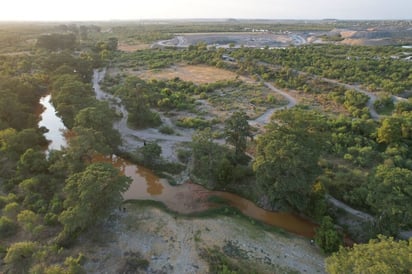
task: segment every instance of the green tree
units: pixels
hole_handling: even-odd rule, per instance
[[[239,111],[232,114],[232,116],[225,121],[225,137],[227,142],[235,147],[235,153],[238,158],[245,152],[247,143],[247,137],[252,137],[251,128],[248,122],[249,117],[247,116],[245,112],[239,112]]]
[[[30,210],[23,210],[17,215],[17,219],[25,231],[29,233],[34,235],[40,232],[43,228],[43,227],[40,223],[40,216],[32,211]]]
[[[404,112],[400,114],[395,114],[395,115],[384,119],[380,127],[378,128],[377,137],[378,142],[388,144],[399,143],[403,143],[408,145],[412,145],[412,112]]]
[[[68,49],[73,50],[76,44],[76,37],[73,33],[67,34],[59,34],[55,33],[53,34],[43,35],[39,37],[38,37],[36,45],[37,47],[44,48],[50,50],[61,50]]]
[[[198,176],[205,179],[214,179],[216,168],[222,156],[219,149],[218,150],[218,145],[214,141],[213,134],[210,128],[205,129],[196,131],[194,135],[193,133],[192,140],[193,164],[193,173]]]
[[[115,149],[119,145],[121,144],[121,139],[120,135],[117,131],[113,129],[113,123],[115,119],[115,115],[106,103],[100,102],[93,106],[84,108],[78,112],[75,118],[75,127],[80,127],[89,129],[93,129],[94,131],[101,132],[104,142],[111,147]]]
[[[78,75],[64,74],[65,75],[60,75],[53,79],[52,86],[52,100],[55,107],[58,113],[62,118],[65,125],[70,129],[74,126],[75,120],[76,115],[80,110],[93,104],[94,100],[94,94],[89,84],[83,83],[81,79]]]
[[[75,134],[69,141],[70,146],[68,150],[68,154],[70,158],[75,161],[80,161],[79,163],[70,163],[76,165],[83,163],[91,163],[93,156],[97,153],[106,154],[110,154],[113,150],[110,146],[107,139],[103,132],[92,129],[90,128],[76,127],[72,130]]]
[[[34,261],[34,256],[37,251],[39,247],[37,243],[33,242],[18,242],[13,244],[7,249],[7,253],[4,259],[5,264],[7,269],[9,273],[23,274],[27,273],[31,265]]]
[[[321,223],[320,227],[316,229],[315,237],[315,241],[318,246],[327,254],[329,254],[333,252],[338,251],[343,242],[342,235],[342,234],[338,232],[334,226],[333,222],[331,217],[327,216],[324,216]]]
[[[401,123],[399,119],[394,117],[390,117],[384,119],[381,126],[378,128],[377,135],[377,139],[379,143],[387,143],[385,144],[395,143],[400,141],[402,136],[401,131]]]
[[[64,226],[64,231],[60,236],[62,241],[69,239],[90,226],[103,219],[116,207],[123,201],[122,192],[126,191],[132,179],[120,174],[119,170],[107,163],[95,163],[88,166],[85,171],[73,174],[66,181],[66,185],[64,189],[66,196],[64,203],[65,210],[60,215],[59,220]]]
[[[356,244],[351,248],[345,248],[341,247],[339,251],[326,259],[326,269],[328,273],[335,274],[341,273],[368,274],[383,273],[381,274],[404,273],[411,273],[412,265],[412,260],[411,256],[412,252],[412,239],[408,241],[396,241],[392,238],[388,238],[384,236],[378,236],[378,239],[372,239],[366,244]]]
[[[17,234],[17,224],[11,219],[5,216],[1,216],[0,219],[0,238],[5,238],[14,235],[16,232]]]
[[[150,166],[154,164],[158,161],[159,161],[162,150],[160,146],[156,143],[154,142],[150,142],[146,143],[145,141],[145,145],[139,149],[139,152],[142,154],[144,163],[145,165],[149,165]]]
[[[19,162],[18,160],[17,168],[18,174],[23,178],[27,178],[32,175],[36,175],[41,173],[45,173],[47,172],[48,164],[45,153],[41,151],[37,151],[31,148],[30,148],[21,156]]]
[[[318,160],[322,149],[322,129],[323,123],[317,113],[300,110],[290,110],[274,115],[276,120],[269,124],[265,133],[258,138],[257,143],[256,157],[253,164],[253,168],[256,174],[258,185],[269,198],[272,203],[284,209],[292,209],[300,211],[307,210],[307,206],[310,200],[310,195],[315,179],[320,173],[320,169],[318,165]]]
[[[344,104],[346,108],[355,107],[360,109],[361,108],[365,107],[367,102],[368,102],[369,98],[367,95],[361,93],[354,90],[347,90],[345,93],[345,99]]]
[[[396,167],[388,167],[384,165],[381,165],[377,167],[375,172],[368,185],[369,192],[367,198],[367,202],[378,217],[378,228],[382,233],[394,235],[401,229],[406,229],[412,227],[412,213],[410,209],[412,208],[412,188],[410,182],[412,182],[412,171],[408,169]]]

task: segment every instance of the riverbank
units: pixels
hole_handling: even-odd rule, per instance
[[[169,213],[157,206],[141,203],[128,203],[111,217],[111,221],[103,226],[94,228],[99,232],[99,239],[84,236],[82,248],[85,253],[90,255],[85,265],[87,273],[116,273],[119,269],[123,268],[129,254],[141,254],[141,259],[149,262],[147,270],[142,273],[208,273],[209,267],[205,254],[205,250],[218,250],[231,261],[246,264],[260,273],[324,273],[324,257],[316,246],[311,245],[309,240],[302,237],[291,236],[266,230],[242,217],[223,216],[203,217],[186,217]]]

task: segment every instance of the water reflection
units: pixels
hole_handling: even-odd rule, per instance
[[[61,119],[56,115],[56,111],[50,100],[52,95],[48,95],[41,98],[39,102],[44,107],[44,111],[40,114],[40,120],[38,124],[39,127],[46,127],[49,131],[45,135],[46,139],[50,141],[48,148],[50,150],[55,149],[53,150],[58,150],[62,147],[66,147],[67,143],[64,134],[66,128],[63,123]]]

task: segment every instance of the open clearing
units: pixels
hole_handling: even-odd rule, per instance
[[[143,44],[145,43],[139,44],[135,44],[119,43],[118,48],[118,50],[126,52],[133,52],[138,50],[142,50],[150,48],[150,44]]]
[[[198,110],[207,113],[208,118],[226,119],[235,111],[244,111],[251,119],[255,119],[264,113],[267,109],[281,106],[286,104],[285,99],[279,94],[266,87],[263,83],[244,76],[240,76],[231,71],[210,66],[204,65],[184,65],[182,64],[159,70],[137,70],[127,69],[126,73],[139,77],[145,80],[155,79],[160,80],[169,80],[177,77],[184,81],[190,81],[196,84],[201,84],[214,83],[220,81],[240,80],[244,83],[238,87],[219,89],[206,95],[201,101],[199,96],[193,97],[202,103],[198,106]],[[183,118],[177,112],[174,119]],[[190,115],[187,113],[180,112],[184,117]],[[109,72],[112,75],[118,72]]]
[[[226,70],[210,66],[202,65],[179,65],[160,70],[145,70],[136,72],[129,70],[128,73],[131,73],[145,80],[156,79],[166,80],[173,79],[177,77],[184,81],[188,81],[192,82],[196,84],[203,84],[217,82],[217,81],[234,80],[238,77],[243,80],[243,78],[238,76],[236,73]]]

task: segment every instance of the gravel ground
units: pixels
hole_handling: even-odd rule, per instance
[[[290,235],[284,235],[273,232],[269,232],[240,218],[223,216],[211,218],[196,218],[176,217],[157,208],[149,206],[139,207],[135,205],[128,204],[125,212],[117,212],[111,224],[106,227],[104,236],[97,242],[86,238],[83,243],[84,251],[88,259],[85,266],[88,273],[118,273],[128,253],[140,253],[142,257],[151,262],[143,273],[208,273],[209,269],[207,262],[199,255],[201,249],[217,247],[228,255],[237,257],[256,266],[265,273],[276,273],[281,268],[282,272],[286,269],[302,273],[324,273],[324,257],[316,247],[311,245],[307,239]]]

